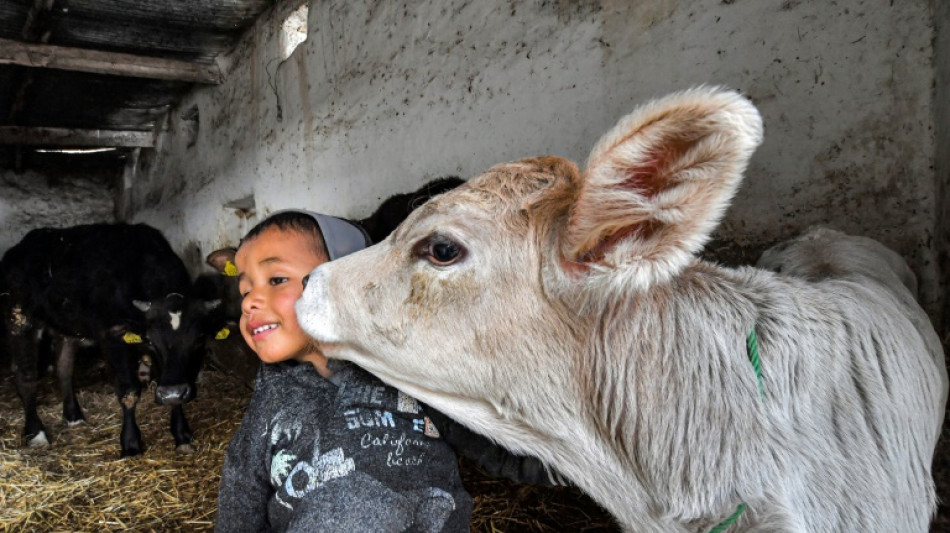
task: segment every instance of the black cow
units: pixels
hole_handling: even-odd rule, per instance
[[[390,197],[381,204],[372,215],[358,222],[367,232],[374,244],[382,241],[415,209],[427,201],[432,197],[455,188],[465,182],[457,176],[448,176],[429,181],[413,192],[396,194]]]
[[[57,373],[63,397],[63,415],[68,424],[81,422],[84,416],[73,391],[72,372],[77,348],[83,340],[99,343],[113,371],[117,395],[122,409],[121,456],[139,455],[145,449],[134,413],[144,382],[157,381],[155,401],[171,407],[171,429],[178,451],[189,452],[192,435],[182,405],[196,397],[196,380],[204,355],[203,344],[212,326],[208,313],[218,302],[196,299],[187,269],[158,230],[143,224],[92,224],[60,229],[46,228],[30,231],[23,240],[5,253],[0,264],[0,311],[4,323],[6,348],[12,357],[15,383],[25,410],[24,438],[30,446],[48,445],[48,436],[36,410],[37,386],[40,374],[39,341],[45,331],[53,335]]]

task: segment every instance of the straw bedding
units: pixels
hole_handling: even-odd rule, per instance
[[[52,375],[45,380],[39,411],[54,442],[49,449],[27,449],[19,447],[23,420],[22,409],[8,373],[0,384],[0,529],[7,531],[205,531],[213,528],[218,478],[228,440],[238,423],[249,392],[240,384],[221,372],[205,372],[199,385],[199,398],[185,409],[197,437],[192,455],[174,453],[174,443],[169,430],[169,410],[155,404],[151,394],[145,395],[137,410],[137,417],[147,448],[144,456],[120,460],[119,435],[121,424],[121,413],[110,382],[100,377],[109,374],[100,361],[88,377],[100,376],[94,382],[82,384],[77,396],[86,416],[86,424],[67,429],[61,414],[62,406]]]
[[[196,438],[192,455],[177,454],[168,427],[168,409],[155,405],[148,393],[138,407],[137,418],[148,450],[141,456],[120,461],[118,439],[121,417],[104,362],[95,358],[84,367],[77,367],[77,390],[88,422],[70,429],[62,422],[60,402],[53,375],[45,377],[39,412],[54,440],[51,448],[38,450],[20,448],[23,414],[5,361],[0,386],[0,531],[212,531],[219,475],[228,441],[239,423],[251,392],[241,379],[210,367],[201,373],[198,398],[185,408]],[[565,488],[543,488],[518,485],[488,477],[463,461],[462,472],[466,486],[475,499],[472,530],[476,532],[507,532],[618,531],[607,514],[576,490]],[[950,434],[945,427],[934,465],[938,491],[944,500],[950,495]],[[931,531],[950,531],[950,514],[942,504]]]
[[[3,360],[0,384],[0,531],[63,531],[78,532],[121,531],[211,531],[214,523],[218,483],[228,440],[239,424],[251,392],[241,378],[207,367],[200,376],[198,398],[186,406],[186,413],[195,438],[193,455],[176,454],[169,426],[169,410],[154,403],[151,392],[143,394],[136,416],[147,448],[142,456],[120,460],[119,435],[122,418],[105,363],[94,356],[83,366],[77,362],[76,377],[78,399],[86,417],[86,424],[67,429],[61,414],[62,407],[54,375],[44,377],[38,409],[53,442],[49,449],[28,449],[20,447],[23,415],[9,371],[9,362]],[[471,530],[478,532],[504,532],[617,531],[608,515],[575,489],[529,487],[487,477],[468,464],[462,463],[463,480],[476,502]]]

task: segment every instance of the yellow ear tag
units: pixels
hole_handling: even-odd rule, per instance
[[[238,275],[238,271],[236,266],[229,260],[227,260],[223,271],[224,275],[231,277],[234,277]]]
[[[132,332],[127,332],[122,336],[123,341],[127,344],[135,344],[142,343],[142,338],[138,335]]]
[[[216,333],[215,338],[217,340],[223,340],[228,338],[230,334],[230,332],[229,328],[225,327],[224,327]]]

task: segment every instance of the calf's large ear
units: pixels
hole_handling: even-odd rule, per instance
[[[739,184],[750,157],[762,139],[762,119],[750,101],[733,91],[701,87],[648,103],[624,118],[595,145],[588,159],[587,168],[562,241],[562,254],[577,268],[591,272],[624,270],[636,286],[644,287],[667,280],[678,274],[705,243],[724,213]]]

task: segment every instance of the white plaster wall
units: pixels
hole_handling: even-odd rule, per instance
[[[794,0],[686,0],[588,1],[422,0],[418,1],[326,0],[310,5],[310,38],[283,64],[276,62],[278,20],[264,21],[249,36],[225,85],[194,90],[174,113],[158,150],[142,157],[130,199],[135,218],[162,227],[176,248],[207,251],[236,241],[247,227],[224,203],[253,194],[259,215],[287,207],[305,207],[352,218],[367,216],[388,195],[411,190],[429,179],[449,174],[471,177],[495,163],[541,154],[558,154],[582,163],[595,140],[640,101],[699,84],[720,84],[742,90],[761,108],[767,134],[718,236],[736,256],[753,257],[763,247],[818,222],[878,238],[908,257],[921,279],[925,304],[932,312],[938,308],[937,268],[932,243],[935,229],[933,1],[841,0],[829,3]],[[199,112],[197,135],[180,116],[195,106]]]
[[[111,177],[87,175],[66,175],[59,173],[55,178],[33,171],[27,171],[20,174],[10,171],[0,172],[0,255],[21,240],[29,230],[40,227],[64,227],[82,224],[114,221],[113,196],[111,189]]]

